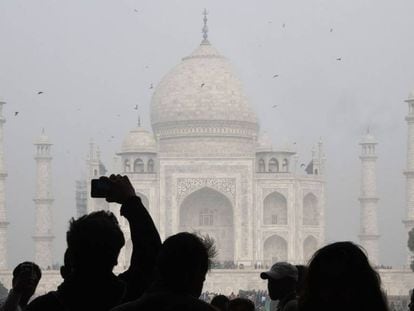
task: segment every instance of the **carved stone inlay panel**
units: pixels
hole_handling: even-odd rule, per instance
[[[182,200],[188,195],[195,191],[200,189],[204,187],[209,187],[218,191],[226,195],[230,199],[233,204],[235,203],[236,191],[235,178],[177,178],[177,201],[181,204]]]

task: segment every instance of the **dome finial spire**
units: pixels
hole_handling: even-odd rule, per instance
[[[141,127],[141,122],[140,115],[138,109],[139,108],[137,104],[134,108],[137,112],[137,123],[138,127]]]
[[[205,8],[203,11],[203,19],[204,25],[202,29],[203,37],[203,43],[208,43],[208,28],[207,24],[208,18],[207,19],[208,12]]]

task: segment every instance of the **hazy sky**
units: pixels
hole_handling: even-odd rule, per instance
[[[322,137],[326,147],[328,192],[327,211],[327,240],[356,240],[359,228],[359,140],[368,125],[379,141],[378,180],[381,245],[381,261],[388,265],[402,265],[406,239],[401,221],[405,212],[405,186],[402,172],[405,166],[407,104],[403,102],[414,87],[414,0],[349,0],[219,1],[171,0],[167,1],[99,0],[1,0],[0,8],[0,94],[7,102],[5,108],[5,156],[8,173],[7,184],[7,203],[9,226],[10,266],[33,257],[34,210],[35,168],[33,141],[44,127],[54,144],[53,155],[55,260],[62,262],[67,221],[75,214],[75,182],[84,172],[89,139],[94,138],[101,148],[104,161],[109,167],[114,153],[119,150],[123,137],[135,126],[136,118],[133,107],[139,104],[144,126],[150,129],[149,106],[152,91],[149,87],[151,83],[157,84],[165,73],[196,48],[201,41],[202,11],[205,6],[209,11],[209,37],[212,44],[231,61],[259,118],[262,129],[268,131],[276,145],[296,141],[301,162],[309,162],[312,144]]]

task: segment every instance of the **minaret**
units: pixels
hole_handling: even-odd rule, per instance
[[[360,143],[361,149],[361,153],[360,157],[361,161],[361,187],[359,200],[360,202],[360,233],[359,235],[360,243],[367,252],[370,261],[374,266],[379,264],[379,237],[377,210],[377,205],[378,201],[376,181],[376,163],[377,157],[375,148],[376,148],[377,143],[375,139],[370,133],[368,129],[366,134],[363,137]]]
[[[0,270],[8,268],[7,263],[7,256],[8,252],[7,243],[7,228],[9,223],[7,221],[5,202],[5,180],[7,176],[4,165],[3,144],[3,125],[6,121],[2,114],[2,110],[5,103],[4,101],[0,99]]]
[[[51,268],[53,263],[52,250],[52,244],[54,237],[52,233],[52,213],[51,208],[53,201],[51,190],[51,163],[52,159],[51,154],[51,144],[48,137],[45,134],[43,129],[40,137],[35,142],[36,151],[35,158],[37,166],[36,179],[36,196],[34,200],[36,208],[36,217],[35,234],[33,238],[35,245],[35,257],[34,261],[43,269]]]
[[[413,255],[410,251],[407,246],[408,237],[408,233],[414,226],[414,90],[405,102],[408,103],[408,115],[404,118],[407,122],[408,127],[407,146],[407,159],[406,170],[403,172],[406,177],[406,217],[403,222],[405,226],[406,232],[404,243],[407,253],[406,264],[408,268],[412,262]]]
[[[87,207],[86,211],[88,213],[100,210],[108,210],[109,206],[105,199],[99,198],[91,198],[90,194],[91,192],[91,179],[97,179],[101,176],[106,175],[106,170],[104,166],[100,160],[100,152],[99,147],[94,144],[93,140],[91,140],[89,146],[89,154],[87,158],[87,172],[88,170],[86,183],[87,189],[86,187],[87,193],[86,191],[87,199]]]

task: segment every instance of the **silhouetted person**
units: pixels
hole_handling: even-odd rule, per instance
[[[306,274],[308,269],[307,266],[303,265],[295,265],[298,271],[298,280],[296,284],[296,292],[299,297],[304,288]]]
[[[245,298],[235,298],[229,302],[228,311],[255,311],[255,306],[253,302],[249,299]]]
[[[299,309],[302,311],[320,310],[318,311],[333,310],[343,311],[347,310],[360,311],[370,310],[383,311],[388,310],[387,301],[381,289],[381,283],[379,275],[370,265],[367,257],[360,247],[351,242],[338,242],[326,246],[318,250],[314,255],[309,264],[304,290],[302,294],[299,298]]]
[[[141,201],[135,194],[134,189],[126,176],[112,175],[109,179],[111,187],[105,200],[122,204],[120,212],[129,222],[133,248],[131,262],[129,269],[118,276],[114,275],[112,271],[117,262],[118,255],[125,242],[123,234],[116,218],[111,212],[105,211],[93,212],[76,220],[71,219],[66,237],[68,246],[65,256],[65,263],[61,271],[64,280],[57,290],[39,297],[29,304],[28,311],[70,311],[74,310],[79,311],[88,310],[101,311],[108,310],[124,302],[133,300],[141,296],[148,288],[154,279],[154,263],[161,245],[160,238],[151,218]]]
[[[28,302],[35,292],[38,284],[41,278],[41,271],[38,265],[32,262],[23,262],[16,266],[13,272],[12,284],[12,288],[8,294],[8,296],[4,298],[0,301],[0,311],[20,311],[25,310]]]
[[[210,304],[220,311],[227,311],[228,309],[228,305],[230,301],[230,300],[227,296],[221,295],[217,295],[211,300]]]
[[[68,279],[72,272],[72,267],[71,267],[69,250],[67,248],[64,254],[64,262],[63,266],[60,267],[60,273],[62,278],[64,279]]]
[[[410,301],[408,306],[410,311],[414,311],[414,289],[412,289],[411,292],[410,297]]]
[[[178,310],[182,311],[189,310],[215,310],[215,308],[198,298],[201,294],[204,281],[211,264],[211,260],[215,253],[215,249],[211,242],[207,243],[202,239],[196,235],[184,232],[172,236],[165,240],[162,246],[156,262],[156,269],[158,273],[157,280],[150,290],[139,299],[133,302],[125,304],[114,309],[113,311],[127,311],[138,310],[142,311],[157,310],[157,311]]]
[[[268,287],[269,297],[274,301],[279,301],[277,308],[278,311],[297,311],[297,298],[296,289],[298,278],[298,271],[296,267],[286,262],[278,262],[273,265],[269,271],[260,273],[261,278],[268,281]]]

